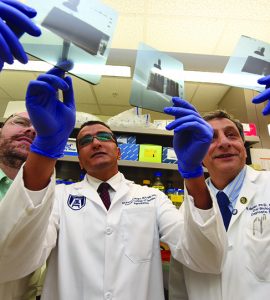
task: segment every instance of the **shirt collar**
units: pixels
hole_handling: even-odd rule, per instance
[[[112,177],[108,180],[106,182],[110,184],[111,188],[115,191],[117,191],[119,186],[120,186],[121,181],[122,177],[120,172],[117,173],[117,174]],[[100,183],[105,182],[94,177],[87,174],[86,173],[86,178],[89,184],[96,190],[97,190],[100,184]]]
[[[0,182],[4,182],[6,184],[12,185],[10,184],[14,181],[8,177],[2,170],[1,168],[0,171]]]
[[[238,175],[226,186],[223,190],[229,198],[231,202],[233,202],[238,198],[241,188],[243,184],[246,173],[246,166],[244,166]],[[219,190],[214,186],[212,182],[210,176],[206,181],[211,191],[216,195]]]
[[[6,177],[7,178],[6,174],[0,169],[0,181],[4,178]]]

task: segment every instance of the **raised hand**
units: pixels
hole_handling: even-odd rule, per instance
[[[199,114],[193,106],[184,100],[174,96],[173,100],[174,106],[165,108],[163,112],[175,116],[175,120],[166,126],[166,130],[174,130],[173,146],[178,159],[178,167],[179,171],[184,178],[195,178],[203,175],[202,161],[207,152],[213,137],[213,129]]]
[[[253,98],[252,103],[257,104],[264,102],[267,100],[269,101],[270,99],[270,88],[269,90],[270,84],[270,75],[263,77],[258,80],[258,83],[264,85],[266,85],[266,87],[265,91],[261,92],[260,94]],[[267,115],[270,114],[270,102],[268,102],[262,112],[263,115]]]
[[[75,124],[75,104],[71,77],[62,78],[66,72],[58,68],[53,68],[45,74],[39,76],[37,80],[31,81],[28,87],[26,95],[26,106],[31,120],[37,133],[37,135],[31,146],[31,151],[51,158],[58,158],[62,156],[66,143]],[[63,90],[63,103],[58,98],[58,89]]]
[[[41,36],[41,30],[35,25],[31,19],[36,16],[36,11],[30,7],[16,0],[0,0],[0,71],[2,68],[4,63],[12,64],[14,62],[14,58],[18,60],[22,63],[27,63],[28,59],[26,54],[21,43],[20,43],[19,39],[25,32],[33,36]]]

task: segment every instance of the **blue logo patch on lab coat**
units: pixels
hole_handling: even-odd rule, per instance
[[[86,202],[86,198],[85,196],[69,195],[67,203],[69,207],[73,210],[79,210],[83,207],[85,206]]]

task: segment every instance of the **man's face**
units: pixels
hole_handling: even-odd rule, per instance
[[[204,165],[208,170],[211,177],[219,176],[220,177],[225,176],[228,178],[233,178],[238,175],[238,174],[245,165],[247,156],[245,147],[244,143],[236,126],[233,122],[225,118],[220,119],[213,119],[207,122],[214,128],[214,133],[213,140],[205,157],[203,161]]]
[[[109,135],[106,139],[107,133],[112,134],[112,132],[106,127],[101,124],[93,124],[95,125],[86,126],[80,131],[77,138],[78,144],[78,150],[80,166],[90,175],[94,177],[98,178],[102,180],[107,180],[118,172],[118,166],[117,161],[120,157],[120,151],[115,141],[111,139]],[[92,136],[101,135],[105,132],[105,136],[104,140],[99,140],[95,138],[90,142]]]
[[[29,152],[31,144],[36,134],[36,133],[31,123],[27,112],[20,112],[22,113],[17,113],[9,119],[8,119],[4,125],[0,130],[0,159],[6,164],[6,160],[10,160],[9,164],[17,160],[25,161]]]

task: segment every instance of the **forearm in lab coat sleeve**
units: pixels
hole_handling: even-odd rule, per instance
[[[55,217],[52,213],[55,184],[55,175],[52,176],[51,181],[45,192],[45,196],[38,201],[30,199],[28,192],[24,187],[21,169],[9,189],[6,195],[0,203],[0,256],[0,283],[17,279],[28,275],[42,265],[46,260],[51,250],[56,244],[57,231]]]
[[[187,192],[185,188],[185,199],[179,211],[179,226],[174,227],[173,230],[164,236],[163,240],[168,242],[173,257],[194,271],[217,274],[221,272],[226,257],[228,244],[227,236],[219,209],[215,201],[213,201],[213,208],[206,210],[202,210],[195,207],[193,199]],[[178,235],[177,243],[175,243],[175,236]],[[180,232],[175,232],[180,228]],[[210,196],[213,200],[213,195]]]

